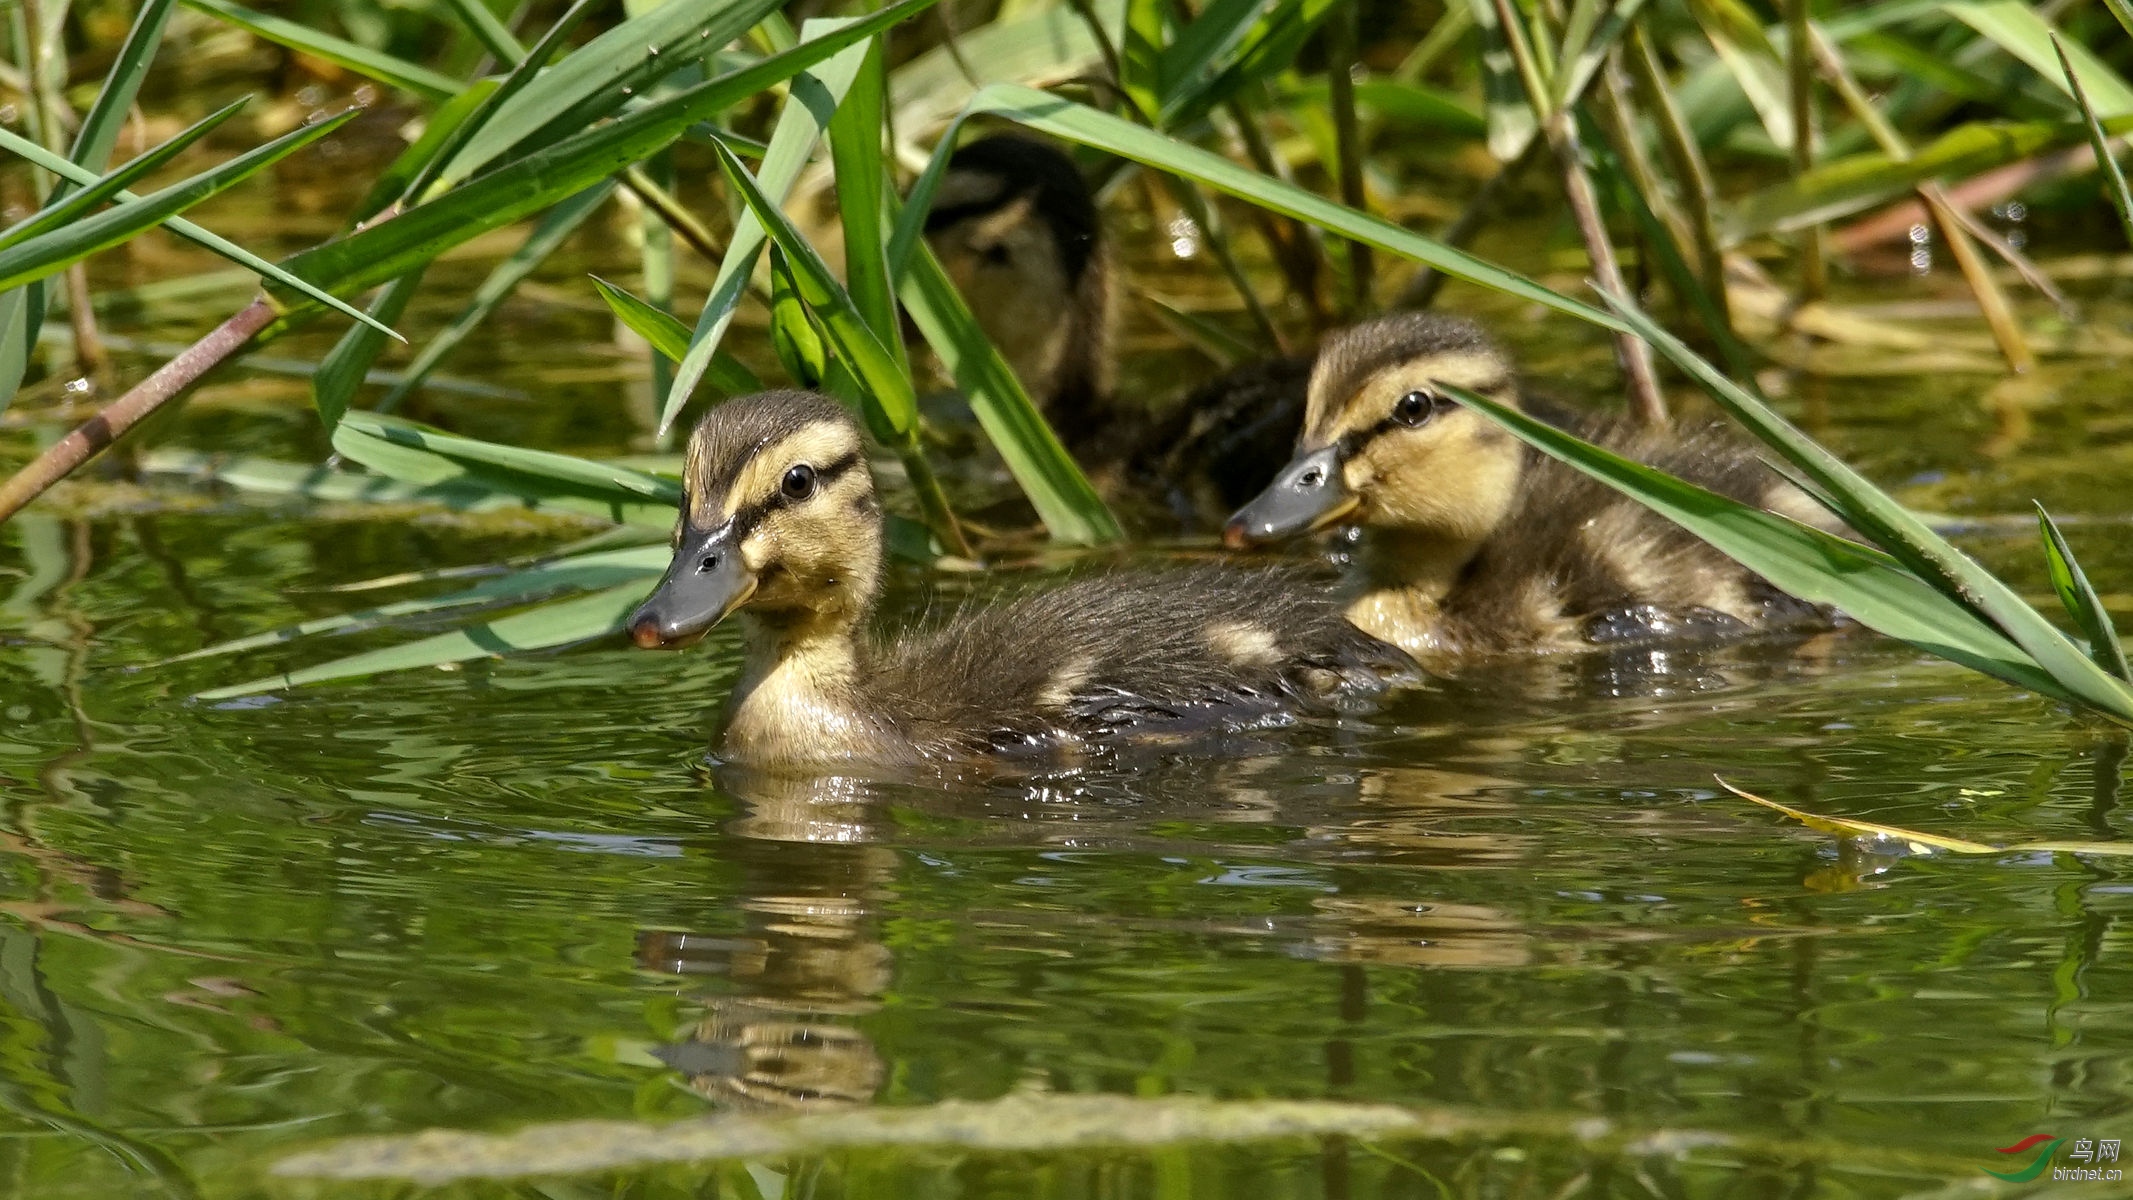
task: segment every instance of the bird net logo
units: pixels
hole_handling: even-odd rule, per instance
[[[2013,1160],[2008,1171],[1985,1169],[1986,1174],[2011,1182],[2027,1182],[2039,1179],[2048,1170],[2053,1181],[2120,1181],[2124,1178],[2122,1169],[2104,1165],[2119,1162],[2120,1139],[2063,1138],[2046,1133],[2031,1134],[2010,1146],[1997,1148],[1996,1152]],[[2062,1146],[2070,1146],[2062,1156],[2059,1152]]]

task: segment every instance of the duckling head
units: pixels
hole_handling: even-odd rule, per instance
[[[1514,499],[1523,461],[1519,443],[1493,423],[1453,401],[1441,385],[1452,384],[1510,405],[1518,405],[1513,365],[1479,327],[1467,321],[1435,314],[1409,312],[1369,321],[1332,335],[1320,349],[1309,386],[1305,423],[1296,455],[1267,489],[1230,518],[1224,540],[1234,548],[1265,544],[1344,522],[1455,544],[1478,544],[1502,522]]]
[[[953,152],[923,227],[928,242],[987,334],[1040,405],[1050,409],[1094,403],[1109,393],[1110,286],[1098,207],[1077,164],[1058,147],[1030,137],[1002,133],[970,142]]]
[[[858,426],[842,406],[813,392],[775,391],[730,400],[709,411],[691,435],[684,467],[684,505],[674,538],[675,558],[656,589],[629,619],[632,640],[643,649],[687,645],[744,605],[763,624],[782,630],[836,632],[848,629],[863,616],[879,585],[882,524]]]

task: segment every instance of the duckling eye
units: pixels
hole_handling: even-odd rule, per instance
[[[808,499],[814,493],[817,477],[815,470],[808,464],[798,464],[789,469],[784,476],[781,485],[782,494],[790,500],[799,501]]]
[[[1402,424],[1411,427],[1418,427],[1425,423],[1434,413],[1437,397],[1431,392],[1417,389],[1404,394],[1393,406],[1393,418]]]
[[[1005,242],[996,242],[984,247],[980,252],[982,258],[986,264],[993,266],[1007,266],[1010,261],[1010,251]]]

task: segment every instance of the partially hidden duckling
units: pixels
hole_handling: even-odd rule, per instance
[[[720,752],[727,760],[768,767],[858,761],[894,765],[1016,751],[1085,754],[1140,741],[1175,739],[1282,724],[1298,714],[1342,711],[1413,669],[1404,654],[1351,626],[1324,584],[1293,568],[1218,563],[1162,570],[1103,572],[986,605],[968,605],[921,630],[880,638],[867,631],[881,581],[882,523],[857,424],[839,404],[810,392],[778,391],[735,399],[711,409],[692,434],[685,465],[685,502],[669,571],[629,623],[634,642],[646,648],[687,644],[736,611],[745,624],[744,666],[729,703]]]
[[[1287,460],[1302,420],[1310,357],[1277,358],[1231,370],[1160,409],[1119,399],[1114,381],[1114,270],[1097,203],[1074,159],[1049,142],[1015,134],[996,134],[969,142],[954,151],[928,213],[924,229],[930,245],[985,330],[1072,454],[1106,492],[1135,492],[1161,499],[1180,517],[1226,513],[1260,491]]]
[[[1523,404],[1513,364],[1476,324],[1439,314],[1402,314],[1357,325],[1326,340],[1311,378],[1305,427],[1294,458],[1269,488],[1230,519],[1224,539],[1234,547],[1262,544],[1341,524],[1360,526],[1361,540],[1352,569],[1348,614],[1357,627],[1404,648],[1425,667],[1439,672],[1480,655],[1565,650],[1628,642],[1725,636],[1778,625],[1823,624],[1828,612],[1789,596],[1680,527],[1582,473],[1533,450],[1495,423],[1451,400],[1439,385],[1451,384],[1529,412],[1589,440],[1727,496],[1836,531],[1830,516],[1716,427],[1673,432],[1638,428],[1624,420]]]

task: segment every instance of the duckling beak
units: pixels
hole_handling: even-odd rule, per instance
[[[1224,542],[1233,549],[1242,549],[1326,528],[1354,511],[1361,502],[1343,481],[1337,445],[1301,454],[1284,467],[1267,489],[1233,515],[1224,528]]]
[[[710,531],[685,528],[671,565],[655,590],[630,618],[628,626],[633,643],[644,649],[677,647],[694,641],[750,599],[757,588],[757,576],[746,567],[734,538],[730,521]]]

